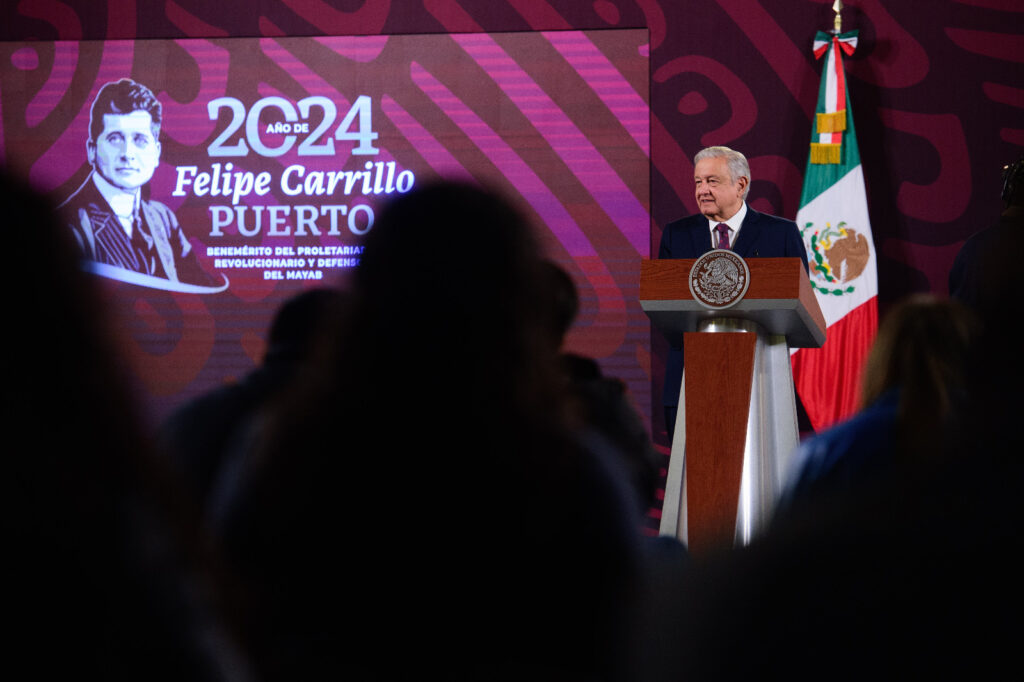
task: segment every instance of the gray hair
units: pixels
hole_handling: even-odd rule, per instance
[[[731,177],[733,183],[737,182],[740,177],[746,177],[748,181],[747,186],[744,190],[744,197],[748,190],[751,179],[749,165],[745,156],[741,153],[725,146],[712,146],[703,149],[696,154],[694,158],[694,166],[701,160],[715,158],[725,158]]]

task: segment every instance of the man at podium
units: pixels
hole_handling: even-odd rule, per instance
[[[800,257],[806,270],[808,266],[806,249],[796,224],[790,220],[759,212],[746,205],[745,198],[751,180],[748,161],[742,153],[723,146],[711,146],[695,154],[695,195],[700,213],[671,222],[663,230],[658,255],[660,259],[696,258],[713,249],[730,249],[744,258],[759,257]],[[670,441],[673,435],[683,374],[683,347],[681,341],[671,346],[667,360],[663,396],[667,431]]]

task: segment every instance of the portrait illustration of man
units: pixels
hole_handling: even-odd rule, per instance
[[[159,138],[163,107],[148,87],[129,79],[104,84],[93,102],[90,113],[89,138],[86,145],[87,158],[93,170],[85,181],[58,209],[68,223],[86,259],[121,270],[176,282],[204,285],[209,284],[209,279],[199,266],[196,255],[171,209],[160,202],[143,198],[142,189],[151,179],[160,161],[161,149]]]

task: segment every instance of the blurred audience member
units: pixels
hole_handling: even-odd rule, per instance
[[[254,417],[273,400],[282,396],[295,378],[309,363],[322,337],[330,333],[344,316],[347,302],[345,295],[338,289],[318,288],[308,290],[289,299],[276,314],[269,331],[267,348],[263,363],[237,383],[226,385],[186,403],[171,415],[162,426],[159,436],[164,450],[170,457],[194,492],[198,504],[205,507],[211,490],[229,454],[238,450]]]
[[[975,352],[970,355],[971,400],[967,406],[967,418],[971,425],[972,446],[993,454],[1014,452],[1011,443],[1024,446],[1023,430],[1017,427],[1020,417],[1018,397],[1023,380],[1020,341],[1014,327],[1024,314],[1024,298],[1018,294],[1018,263],[1024,252],[1024,156],[1003,168],[1001,191],[1003,210],[998,224],[980,232],[967,240],[957,257],[950,275],[951,295],[968,305],[981,317],[982,337]]]
[[[999,274],[1006,271],[1015,272],[1024,246],[1024,154],[1017,161],[1003,168],[1001,198],[1004,205],[998,223],[971,236],[963,245],[957,255],[949,275],[949,291],[951,296],[972,307],[1009,303],[1010,292],[999,288],[1007,278]]]
[[[871,484],[897,466],[914,468],[931,465],[928,460],[942,453],[959,425],[951,423],[963,407],[967,389],[968,356],[978,335],[978,323],[970,311],[958,303],[921,295],[907,300],[894,307],[884,319],[868,357],[862,382],[862,410],[849,420],[803,443],[796,459],[798,473],[782,504],[794,503],[808,496],[826,496]]]
[[[8,590],[3,609],[12,626],[4,637],[5,665],[14,675],[40,679],[166,680],[248,680],[247,665],[222,616],[212,566],[196,532],[195,516],[175,503],[179,495],[142,436],[125,377],[123,360],[115,353],[94,283],[83,271],[70,234],[55,221],[53,208],[25,187],[0,176],[0,207],[6,240],[17,255],[2,270],[10,307],[3,359],[4,392],[2,416],[8,456],[1,494],[6,557],[0,575]]]
[[[604,376],[598,363],[593,359],[569,352],[563,352],[559,358],[570,394],[575,399],[584,428],[607,439],[622,466],[639,503],[641,513],[646,513],[654,502],[660,456],[655,452],[641,418],[630,403],[625,384],[620,379]],[[553,262],[545,261],[542,266],[551,307],[550,328],[555,349],[561,349],[577,315],[579,304],[578,294],[573,280],[565,270]]]
[[[352,315],[314,378],[281,406],[222,524],[226,545],[256,603],[251,624],[272,679],[310,679],[323,670],[350,679],[477,679],[598,680],[627,678],[623,644],[637,548],[635,504],[626,488],[575,439],[547,323],[549,309],[538,250],[527,221],[514,206],[490,192],[459,184],[435,184],[398,198],[378,216],[355,275]]]

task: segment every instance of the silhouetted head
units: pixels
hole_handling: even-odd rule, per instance
[[[560,347],[574,322],[579,310],[579,299],[577,289],[569,273],[552,261],[543,261],[541,272],[545,289],[548,299],[550,316],[547,323],[556,348]]]
[[[978,327],[974,315],[964,306],[954,301],[944,300],[928,295],[919,295],[907,299],[894,307],[883,320],[866,364],[862,389],[862,403],[867,406],[888,390],[898,388],[902,392],[901,411],[910,410],[916,414],[930,413],[936,421],[949,414],[959,393],[965,390],[967,383],[967,360],[978,333]]]
[[[8,555],[0,572],[0,580],[19,587],[5,602],[5,611],[20,624],[7,649],[44,678],[63,678],[82,673],[107,679],[216,679],[211,661],[232,648],[215,625],[209,591],[195,587],[213,585],[204,554],[197,550],[198,527],[181,502],[185,497],[150,449],[128,381],[124,359],[107,324],[105,305],[95,277],[86,273],[71,233],[57,221],[54,206],[26,186],[0,174],[0,213],[4,218],[4,241],[17,255],[3,268],[2,286],[10,293],[2,359],[4,399],[0,425],[12,445],[4,476],[0,480],[0,506]],[[211,634],[218,640],[218,649],[209,646]],[[63,656],[47,655],[56,646]]]
[[[541,260],[531,226],[517,207],[496,193],[466,184],[442,182],[421,187],[393,201],[382,211],[366,241],[361,264],[355,276],[356,309],[352,333],[372,343],[371,354],[389,366],[423,380],[497,387],[521,383],[547,356],[554,357],[545,329],[550,304],[544,294]]]
[[[346,313],[350,301],[348,295],[339,289],[327,288],[314,288],[303,292],[287,300],[276,313],[268,333],[267,361],[286,358],[300,360],[309,356],[322,336],[333,332]]]

